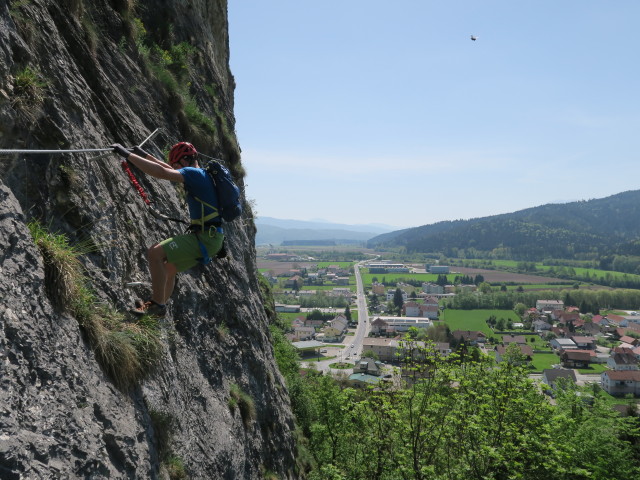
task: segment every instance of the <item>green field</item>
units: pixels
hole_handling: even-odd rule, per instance
[[[440,320],[442,320],[449,326],[450,330],[462,330],[481,331],[488,337],[495,336],[493,332],[486,322],[489,317],[493,315],[498,319],[503,318],[507,321],[510,319],[514,322],[518,322],[521,320],[513,310],[458,310],[448,309],[441,312]]]
[[[552,349],[547,341],[536,334],[537,335],[527,335],[527,344],[535,350],[542,350],[550,352],[552,351]],[[531,338],[535,340],[534,342],[531,342]],[[515,336],[519,333],[514,333]]]
[[[278,316],[283,319],[287,320],[292,321],[301,316],[305,316],[305,313],[301,312],[295,313],[282,312],[278,312]]]
[[[338,261],[334,262],[317,262],[318,268],[326,268],[330,266],[338,266],[341,268],[346,269],[350,269],[356,263],[354,262],[344,262]]]
[[[583,369],[577,369],[580,373],[584,374],[588,374],[601,373],[604,371],[608,370],[608,366],[607,368],[606,365],[600,364],[592,364],[594,363],[590,364],[589,368]]]
[[[546,369],[552,369],[554,364],[558,364],[560,360],[557,354],[553,353],[535,353],[531,364],[534,372],[541,372]]]
[[[502,340],[502,334],[494,334],[490,327],[486,323],[486,319],[493,315],[498,319],[503,318],[506,320],[511,319],[514,323],[520,320],[516,314],[510,310],[457,310],[447,309],[441,318],[449,327],[451,331],[460,330],[482,331],[489,337],[495,337],[497,341]],[[546,341],[542,339],[537,335],[526,335],[527,342],[535,351],[544,350],[550,353],[538,352],[534,353],[532,364],[532,368],[534,372],[541,372],[545,369],[551,369],[553,364],[559,363],[559,358],[556,354],[552,352]],[[592,364],[588,369],[577,369],[581,373],[600,373],[608,368],[600,364]],[[518,331],[514,331],[512,335],[518,335]],[[529,341],[533,338],[534,342]]]
[[[640,275],[611,271],[592,269],[575,267],[574,270],[578,276],[586,276],[587,271],[590,277],[595,280],[597,276],[597,278],[610,276],[614,278],[619,278],[640,279]],[[549,267],[543,267],[546,268],[551,268]]]

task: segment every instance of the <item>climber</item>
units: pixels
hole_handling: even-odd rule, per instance
[[[179,142],[169,150],[169,164],[159,160],[138,147],[128,150],[118,143],[111,145],[113,151],[132,163],[145,173],[157,178],[184,184],[191,221],[190,233],[177,235],[151,246],[147,252],[152,288],[151,298],[129,311],[137,316],[150,315],[160,319],[166,315],[166,304],[174,289],[176,274],[194,266],[204,257],[214,257],[222,247],[224,236],[217,210],[218,202],[215,188],[206,171],[198,166],[197,151],[191,143]]]

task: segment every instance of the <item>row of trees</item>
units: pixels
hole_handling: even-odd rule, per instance
[[[456,285],[465,284],[473,284],[478,285],[484,281],[484,277],[480,274],[474,276],[466,275],[456,275],[453,280],[453,281],[449,279],[448,275],[444,274],[438,274],[437,278],[433,283],[444,287],[446,285],[452,284]],[[394,279],[395,285],[403,283],[410,285],[417,288],[421,288],[424,281],[414,278],[407,278],[399,277]],[[381,283],[386,286],[386,277],[382,277]],[[372,277],[372,282],[374,283],[378,282],[378,277]]]
[[[566,305],[579,306],[582,313],[596,313],[601,309],[617,308],[622,309],[636,309],[640,302],[640,290],[628,289],[603,290],[571,289],[569,290],[527,291],[493,291],[480,295],[470,292],[462,292],[445,301],[447,308],[451,308],[468,310],[473,309],[514,309],[515,305],[520,303],[530,307],[534,307],[538,299],[552,299],[563,300]]]
[[[491,315],[485,322],[494,330],[500,331],[504,331],[505,329],[509,330],[513,330],[513,322],[510,318],[506,319],[501,316],[498,320],[495,315]]]
[[[297,300],[301,307],[306,308],[343,308],[349,305],[350,300],[342,296],[336,296],[328,295],[321,291],[315,295],[309,296],[301,296]],[[286,295],[274,295],[275,301],[278,303],[289,303],[292,299]]]
[[[403,360],[403,376],[406,382],[393,385],[383,383],[374,389],[356,390],[328,376],[317,374],[299,375],[296,354],[283,341],[276,341],[276,359],[286,379],[298,426],[305,440],[299,442],[300,477],[312,480],[415,480],[438,479],[446,480],[489,479],[628,479],[640,475],[640,420],[636,417],[622,418],[607,406],[598,390],[582,391],[580,396],[573,386],[557,393],[555,406],[551,404],[517,363],[502,362],[498,367],[489,357],[444,359],[435,356],[432,351],[422,351],[425,360],[417,362],[415,352],[421,350],[416,344],[406,350],[415,354]],[[585,394],[594,401],[584,402]]]

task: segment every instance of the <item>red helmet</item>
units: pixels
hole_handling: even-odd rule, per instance
[[[190,143],[186,142],[179,142],[173,146],[170,150],[169,155],[169,160],[170,166],[179,161],[185,157],[193,157],[197,156],[197,151],[194,146]]]

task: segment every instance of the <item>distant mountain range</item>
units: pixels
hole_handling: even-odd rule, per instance
[[[498,258],[512,258],[522,260],[541,260],[545,258],[594,259],[616,254],[640,255],[640,190],[625,192],[604,198],[560,204],[549,204],[506,214],[465,220],[448,221],[381,234],[369,240],[366,245],[375,248],[388,248],[405,247],[408,252],[441,253],[451,257],[458,257],[461,250],[470,258],[482,258],[492,253]]]
[[[257,228],[256,245],[264,245],[269,244],[278,245],[286,241],[311,241],[315,240],[322,241],[334,241],[338,243],[363,243],[372,238],[382,234],[394,231],[397,227],[380,224],[356,225],[341,224],[319,221],[307,221],[280,219],[269,217],[258,217],[255,222]]]

